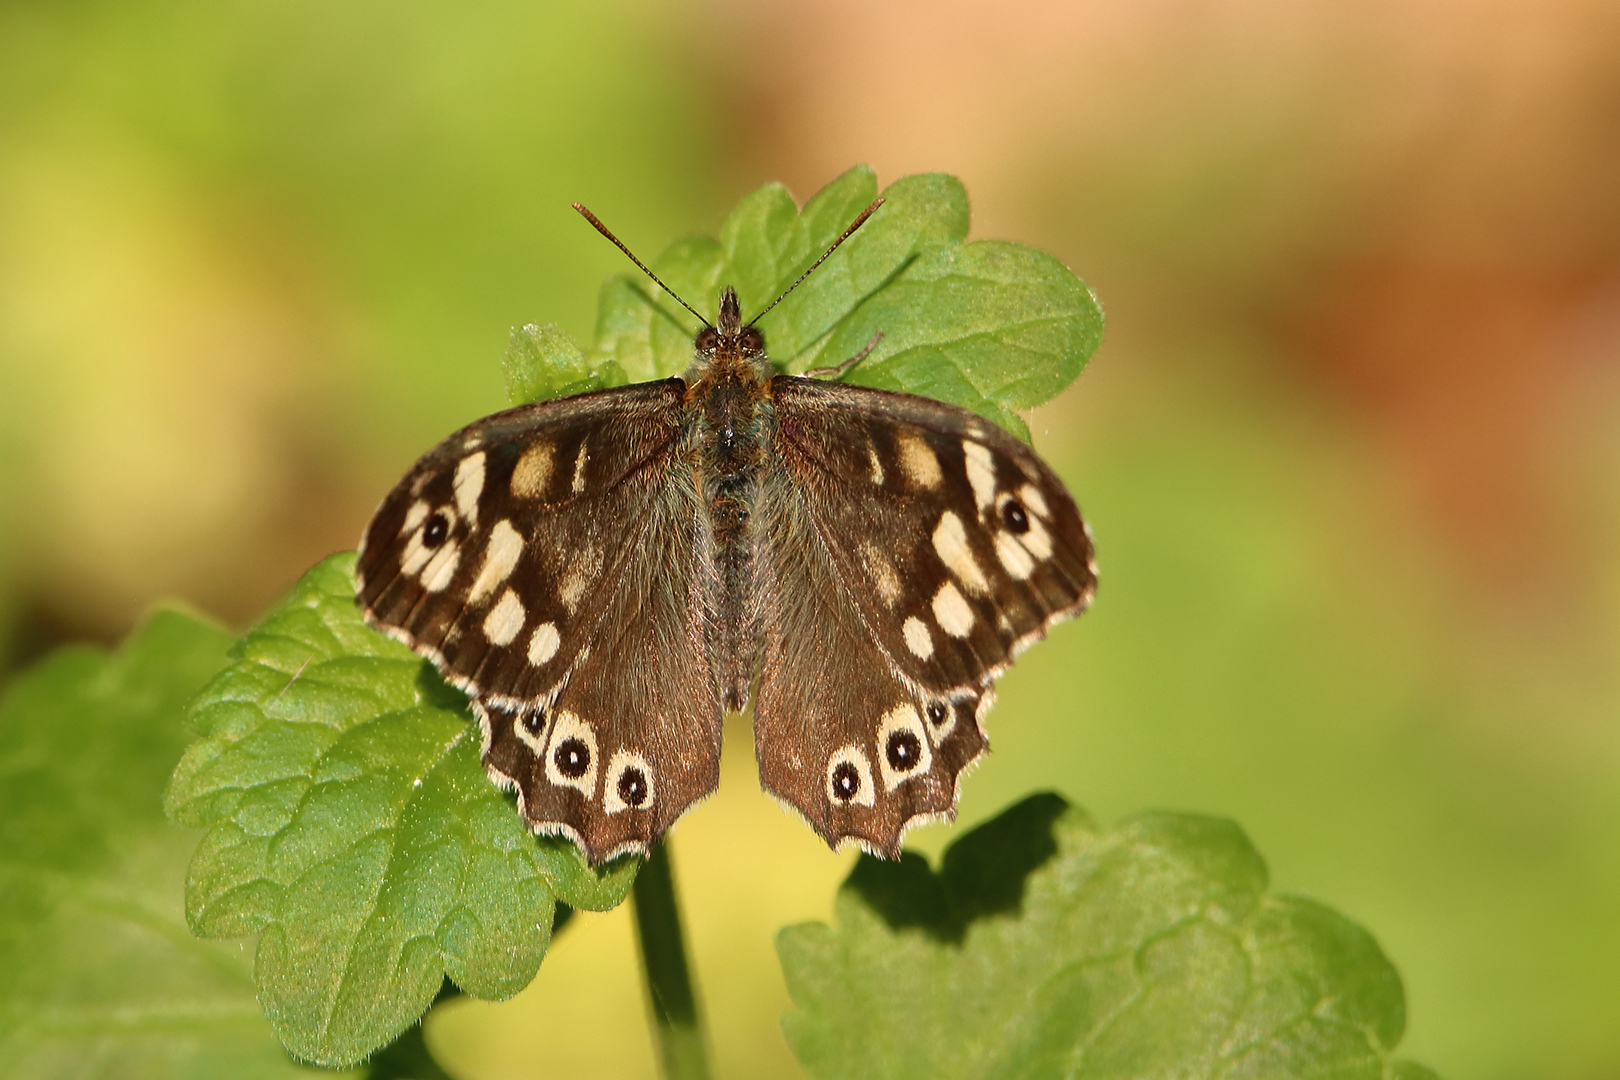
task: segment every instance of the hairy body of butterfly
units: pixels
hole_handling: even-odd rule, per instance
[[[360,545],[358,600],[369,622],[420,652],[470,697],[483,728],[485,767],[494,781],[516,790],[522,812],[536,831],[569,835],[593,862],[646,848],[717,784],[723,712],[752,705],[761,782],[835,846],[847,838],[893,858],[910,823],[955,811],[959,777],[987,748],[982,723],[996,680],[1018,652],[1088,604],[1096,582],[1090,539],[1073,501],[1053,472],[1023,444],[969,411],[915,396],[773,373],[758,330],[742,325],[735,292],[725,290],[716,326],[700,331],[686,376],[510,409],[460,430],[422,458],[381,504]]]

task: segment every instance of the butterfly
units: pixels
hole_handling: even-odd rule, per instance
[[[988,749],[982,722],[994,699],[993,685],[1017,654],[1090,603],[1097,579],[1090,534],[1062,481],[1028,446],[974,413],[922,397],[774,371],[756,322],[783,297],[744,324],[735,290],[724,289],[713,324],[676,296],[702,322],[685,375],[511,408],[461,428],[421,458],[382,502],[360,542],[357,599],[369,624],[409,645],[468,695],[483,732],[483,764],[537,833],[568,836],[592,864],[650,848],[688,808],[717,788],[723,714],[752,708],[761,786],[797,813],[835,849],[846,840],[893,859],[910,824],[955,813],[961,774]],[[821,264],[883,203],[870,205],[786,294]],[[574,207],[657,283],[664,284],[583,206]]]

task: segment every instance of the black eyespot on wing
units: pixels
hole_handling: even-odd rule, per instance
[[[1018,501],[1009,499],[1002,507],[1002,518],[1008,529],[1015,534],[1023,534],[1029,530],[1029,523],[1026,511]]]
[[[532,710],[524,714],[522,721],[525,728],[529,733],[537,735],[541,731],[543,724],[543,717],[540,711],[536,710]]]
[[[834,767],[831,778],[833,792],[840,801],[847,802],[852,801],[860,794],[862,779],[859,771],[854,764],[844,760]]]
[[[914,732],[903,730],[893,732],[889,737],[885,747],[885,753],[889,767],[896,772],[908,772],[916,767],[922,756],[921,742]]]
[[[559,772],[570,779],[579,779],[589,771],[591,757],[590,749],[583,740],[576,738],[568,738],[558,744],[553,754],[553,760]]]
[[[949,710],[944,703],[936,701],[930,703],[926,709],[927,716],[931,724],[937,727],[943,724],[949,716]]]
[[[636,808],[644,804],[648,796],[649,789],[646,777],[640,769],[635,767],[624,768],[618,780],[617,788],[620,799],[629,807]]]
[[[442,545],[448,536],[450,527],[448,517],[441,511],[435,513],[429,518],[423,531],[422,542],[425,547],[435,549]]]

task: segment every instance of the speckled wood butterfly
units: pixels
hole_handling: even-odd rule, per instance
[[[1073,501],[1053,471],[1021,442],[970,411],[921,397],[773,371],[757,321],[742,322],[736,292],[725,289],[713,324],[675,297],[703,322],[686,375],[522,406],[476,421],[426,454],[383,501],[360,543],[358,601],[370,623],[419,651],[470,698],[484,732],[483,762],[492,779],[517,791],[521,811],[537,832],[568,835],[593,863],[646,848],[717,784],[723,712],[752,705],[761,782],[834,846],[849,838],[879,854],[897,858],[904,829],[923,818],[954,813],[960,774],[987,749],[982,721],[993,700],[993,683],[1020,651],[1087,606],[1096,583],[1091,540]],[[809,269],[814,270],[883,202],[879,199]],[[630,254],[586,209],[575,206],[609,239]]]

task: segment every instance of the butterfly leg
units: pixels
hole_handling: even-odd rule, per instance
[[[840,379],[869,355],[884,338],[884,334],[880,331],[875,333],[863,348],[853,356],[833,366],[810,369],[803,373],[805,378],[829,378],[835,380]]]

